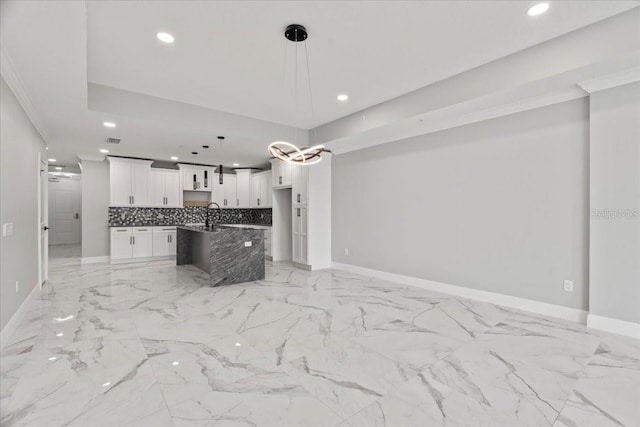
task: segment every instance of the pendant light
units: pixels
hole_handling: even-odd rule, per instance
[[[284,141],[278,141],[271,143],[268,147],[268,152],[272,157],[284,162],[303,165],[311,165],[321,161],[323,152],[331,152],[322,145],[317,145],[305,148],[299,148],[292,143]],[[309,89],[309,96],[311,111],[311,117],[312,125],[314,125],[314,112],[307,48],[306,41],[308,34],[304,26],[297,24],[293,24],[286,27],[284,34],[286,39],[296,44],[296,59],[297,57],[297,43],[304,43],[305,62]],[[295,90],[295,99],[297,99],[297,82],[298,78],[297,71],[297,58],[296,60],[294,92]],[[315,139],[317,142],[317,133],[315,133]]]

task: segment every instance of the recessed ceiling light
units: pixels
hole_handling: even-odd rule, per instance
[[[549,8],[549,4],[547,3],[539,3],[527,9],[527,14],[530,16],[535,16],[540,15],[546,12]]]
[[[103,383],[102,385],[103,387],[107,387],[112,383],[110,382],[105,382],[107,383]]]
[[[175,362],[172,362],[173,367],[174,366],[178,366],[180,363],[177,361],[173,361]]]
[[[174,156],[173,156],[169,159],[174,160],[178,160],[178,157]]]
[[[239,163],[233,163],[234,168],[235,167],[240,166]]]
[[[107,149],[100,149],[99,151],[102,153],[109,153],[109,150]]]
[[[116,124],[112,122],[103,122],[103,125],[106,127],[111,128],[115,128],[116,126]]]
[[[171,34],[163,32],[161,32],[157,34],[157,38],[161,41],[165,43],[172,43],[174,42],[174,38]]]
[[[61,170],[64,168],[60,167],[55,167],[55,169],[60,171]]]
[[[340,94],[337,96],[337,100],[343,102],[348,100],[348,98],[349,98],[347,94]]]
[[[54,158],[50,158],[49,157],[48,162],[53,162],[51,163],[58,161]]]
[[[49,149],[48,145],[47,147],[45,147],[46,150],[50,150]]]

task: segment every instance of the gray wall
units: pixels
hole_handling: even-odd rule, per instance
[[[586,310],[588,306],[588,100],[581,99],[337,156],[333,160],[332,181],[333,261]],[[568,293],[563,290],[563,279],[574,280],[574,293]]]
[[[627,321],[640,323],[640,107],[640,82],[591,94],[590,148],[591,152],[591,180],[590,203],[591,207],[590,248],[590,310],[591,314]]]
[[[0,289],[0,321],[1,329],[5,326],[38,282],[38,172],[39,167],[37,153],[45,151],[44,142],[6,83],[2,77],[0,85],[0,169],[1,173],[0,192],[0,208],[1,224],[14,223],[14,235],[1,238],[0,253],[1,280]],[[14,291],[16,281],[20,282],[19,292]]]
[[[106,256],[110,255],[110,246],[108,222],[108,210],[110,193],[109,166],[107,161],[96,161],[82,160],[82,229],[82,257],[91,257]]]

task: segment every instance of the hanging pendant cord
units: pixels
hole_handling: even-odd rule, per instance
[[[307,43],[305,39],[304,43],[305,53],[306,66],[307,70],[307,78],[309,90],[309,96],[311,107],[311,124],[314,130],[314,144],[309,144],[309,146],[317,144],[317,129],[315,125],[315,119],[314,106],[312,92],[310,73],[309,60],[308,56]]]

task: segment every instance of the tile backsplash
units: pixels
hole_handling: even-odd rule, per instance
[[[176,225],[190,223],[204,223],[206,216],[206,208],[202,207],[167,208],[147,208],[125,207],[109,207],[109,227],[120,226],[126,227],[130,226],[169,225]],[[221,211],[211,208],[210,217],[215,223],[232,224],[253,224],[272,225],[272,209],[268,208],[262,209],[221,209]]]

